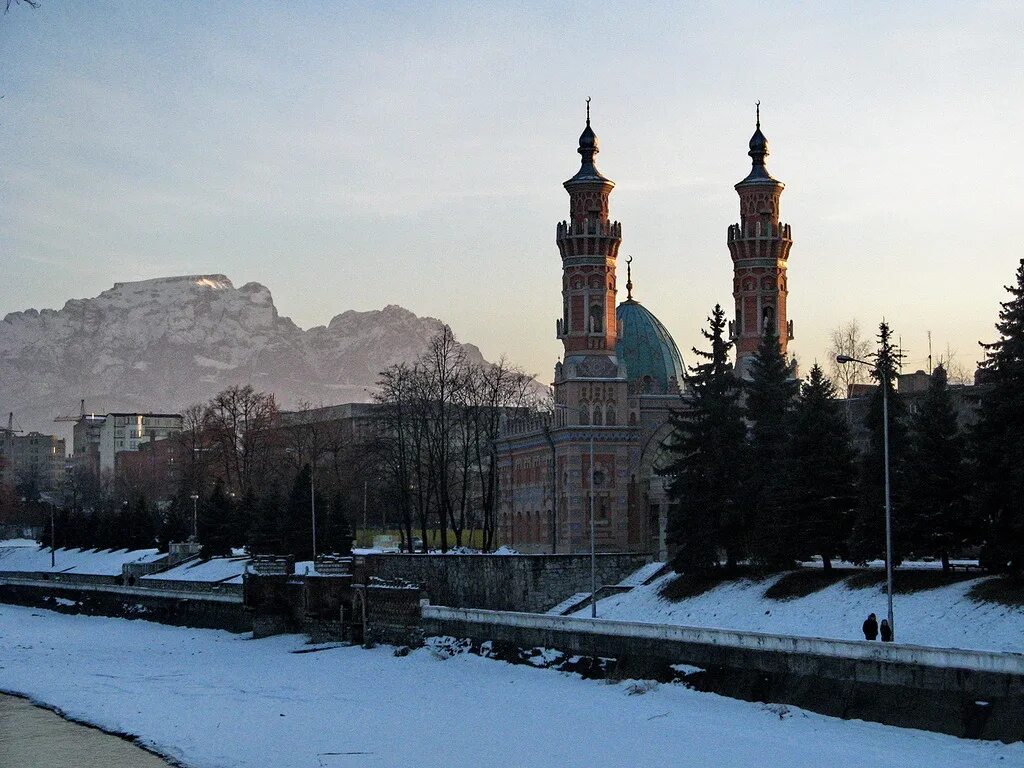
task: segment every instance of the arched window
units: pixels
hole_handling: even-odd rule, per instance
[[[579,407],[579,425],[587,425],[590,423],[589,414],[589,407],[587,403],[581,403]]]
[[[616,426],[616,417],[614,404],[607,406],[606,413],[606,424],[609,426]]]
[[[593,411],[593,425],[599,426],[603,424],[602,411],[602,407],[599,405],[595,405]]]
[[[777,332],[775,320],[775,308],[769,305],[762,308],[762,332],[771,332],[774,336]]]
[[[602,308],[600,304],[595,304],[590,307],[590,332],[599,333],[603,332],[603,317]]]

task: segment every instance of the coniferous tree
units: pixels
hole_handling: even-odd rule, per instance
[[[734,569],[742,553],[743,536],[741,490],[737,479],[744,451],[745,427],[739,402],[740,390],[728,358],[732,343],[725,339],[725,313],[717,304],[709,320],[709,330],[701,330],[704,337],[711,342],[711,351],[692,350],[703,362],[690,368],[686,378],[686,407],[671,416],[672,434],[665,446],[675,459],[661,472],[670,478],[669,495],[672,503],[667,530],[669,545],[675,549],[673,564],[678,571],[692,571],[716,567],[719,563],[719,549],[725,549],[728,569]]]
[[[939,555],[944,570],[949,570],[950,553],[966,544],[972,530],[967,499],[969,490],[964,459],[964,440],[958,425],[956,411],[948,385],[945,368],[940,365],[933,371],[926,395],[910,422],[910,451],[907,477],[908,489],[904,513],[907,548],[918,554]]]
[[[749,462],[744,473],[748,543],[748,550],[753,560],[762,566],[770,568],[791,566],[797,555],[791,509],[785,497],[786,485],[784,474],[791,423],[789,416],[800,383],[791,377],[791,369],[782,353],[778,338],[773,329],[766,328],[758,349],[750,364],[750,378],[746,385],[745,415],[749,424]]]
[[[986,355],[978,376],[981,392],[979,420],[974,435],[978,472],[978,501],[986,528],[982,554],[984,565],[1018,574],[1024,573],[1024,258],[1016,272],[1016,285],[1006,287],[1012,298],[1002,303],[996,327],[1000,335],[998,341],[982,345]]]
[[[144,494],[139,494],[136,498],[135,503],[129,506],[129,525],[125,545],[130,549],[146,549],[154,547],[156,543],[158,524],[155,513],[148,503]]]
[[[311,560],[313,555],[312,536],[311,495],[311,470],[309,465],[305,464],[297,475],[287,501],[285,521],[285,541],[289,554],[293,554],[297,560]]]
[[[198,530],[199,540],[202,545],[201,556],[205,558],[216,556],[225,556],[231,554],[230,526],[232,514],[232,502],[227,493],[222,481],[218,479],[209,498],[199,506]]]
[[[821,555],[824,570],[830,570],[832,557],[844,557],[856,498],[854,483],[854,454],[850,439],[848,422],[836,397],[836,388],[816,363],[802,387],[792,415],[792,434],[786,472],[798,557],[805,558],[814,554]]]
[[[892,330],[884,320],[879,327],[877,351],[872,355],[875,366],[870,373],[879,385],[871,395],[864,423],[869,433],[869,446],[860,463],[858,510],[850,544],[850,554],[858,562],[885,556],[885,482],[883,399],[883,387],[888,391],[889,459],[892,514],[891,512],[894,565],[900,563],[904,542],[901,537],[904,510],[902,503],[906,496],[905,469],[908,457],[908,446],[906,422],[906,404],[895,388],[902,355],[893,342]]]
[[[161,551],[168,552],[170,543],[186,541],[192,532],[191,525],[192,508],[190,499],[182,493],[178,493],[160,517],[157,534],[157,545]]]
[[[325,521],[323,533],[318,536],[324,552],[343,555],[351,555],[354,535],[346,513],[342,495],[340,492],[335,494]]]
[[[287,548],[284,533],[284,522],[282,518],[282,503],[278,489],[275,485],[269,492],[260,499],[256,506],[255,516],[249,536],[249,550],[251,554],[287,554]]]

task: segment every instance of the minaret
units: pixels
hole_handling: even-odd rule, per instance
[[[755,354],[766,327],[778,336],[783,355],[787,353],[788,341],[793,338],[792,324],[787,315],[787,260],[792,243],[790,226],[779,222],[779,203],[784,184],[771,176],[764,165],[769,152],[767,140],[761,131],[758,101],[756,129],[750,140],[748,153],[752,160],[751,172],[735,186],[740,199],[740,223],[728,227],[728,245],[734,268],[735,321],[730,324],[731,337],[736,341],[736,372],[740,377],[746,374],[750,357]]]
[[[586,126],[580,137],[578,151],[582,159],[580,170],[563,184],[570,197],[570,219],[557,224],[556,240],[562,257],[563,275],[562,284],[563,306],[562,318],[557,322],[557,336],[563,341],[566,359],[578,355],[595,355],[614,356],[617,336],[616,319],[616,286],[615,263],[621,239],[621,224],[609,221],[609,195],[615,184],[602,175],[595,165],[594,157],[599,151],[597,138],[590,125],[590,110],[588,97]]]

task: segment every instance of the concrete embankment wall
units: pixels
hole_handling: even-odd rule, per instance
[[[456,555],[383,554],[365,556],[366,574],[389,581],[404,581],[420,585],[434,604],[508,611],[546,611],[574,593],[589,592],[591,585],[591,563],[589,555],[486,555],[478,554]],[[653,560],[653,555],[641,553],[614,553],[596,555],[597,585],[613,585]]]
[[[830,715],[925,729],[964,737],[1024,741],[1024,657],[1018,655],[762,634],[735,631],[561,617],[434,606],[423,607],[423,633],[494,641],[522,648],[546,647],[586,656],[616,658],[618,674],[623,677],[660,677],[673,664],[686,664],[705,670],[688,676],[686,681],[697,688],[747,700],[789,704]]]
[[[234,632],[247,632],[252,630],[252,615],[244,609],[240,594],[194,594],[145,588],[82,582],[76,583],[66,580],[62,582],[4,578],[0,580],[0,602],[48,609],[67,613],[144,619],[172,625],[226,630]]]

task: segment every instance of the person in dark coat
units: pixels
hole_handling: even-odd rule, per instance
[[[873,641],[877,639],[878,635],[878,623],[875,614],[871,613],[863,623],[862,628],[866,640]]]
[[[881,638],[882,642],[893,642],[893,632],[887,620],[883,619],[881,622],[880,629]]]

